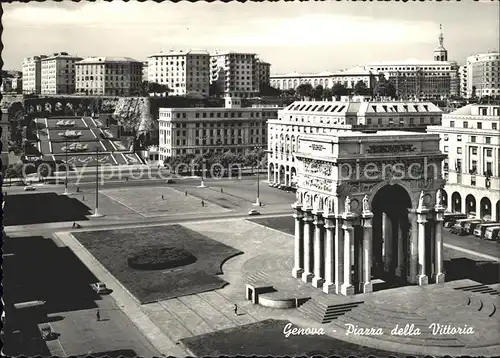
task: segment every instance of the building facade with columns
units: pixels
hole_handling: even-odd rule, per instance
[[[442,111],[432,103],[420,102],[408,102],[352,101],[348,102],[314,101],[297,101],[278,112],[278,117],[268,120],[268,141],[269,145],[268,158],[268,181],[272,183],[278,183],[288,186],[296,186],[297,165],[294,155],[297,149],[298,137],[307,134],[325,134],[342,133],[354,130],[399,130],[424,131],[428,125],[436,125],[441,123]]]
[[[433,134],[398,131],[389,131],[370,133],[351,131],[346,133],[307,135],[300,136],[297,143],[298,183],[297,200],[293,205],[295,221],[294,267],[291,275],[329,294],[348,295],[373,292],[373,278],[392,277],[414,284],[424,285],[430,282],[444,283],[442,229],[444,208],[440,189],[444,184],[441,171],[441,162],[445,157],[439,148],[439,135]]]
[[[448,156],[443,163],[443,174],[446,182],[444,197],[448,210],[454,212],[461,212],[478,218],[489,219],[500,221],[500,139],[499,135],[500,121],[500,106],[471,104],[458,109],[448,114],[443,115],[442,124],[438,126],[431,126],[427,128],[428,133],[439,134],[441,138],[441,150]]]
[[[319,85],[323,86],[325,88],[332,88],[336,83],[341,84],[348,89],[353,89],[356,83],[360,81],[364,82],[367,88],[372,88],[376,85],[377,73],[360,66],[355,67],[335,72],[328,72],[328,71],[310,74],[294,72],[286,74],[279,74],[271,75],[270,80],[272,87],[283,90],[296,89],[299,85],[308,83],[315,87]]]

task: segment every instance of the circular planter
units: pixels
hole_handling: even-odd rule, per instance
[[[197,258],[189,252],[183,249],[171,247],[164,248],[160,248],[144,250],[127,258],[127,262],[130,268],[141,270],[162,270],[169,269],[181,266],[185,266],[196,262]]]

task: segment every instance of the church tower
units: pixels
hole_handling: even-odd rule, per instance
[[[446,61],[448,60],[447,51],[444,47],[443,44],[444,38],[443,33],[442,26],[440,23],[440,33],[438,39],[438,43],[439,47],[434,50],[434,61]]]

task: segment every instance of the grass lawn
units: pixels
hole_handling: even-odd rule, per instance
[[[372,355],[378,357],[398,356],[403,357],[407,354],[398,354],[353,344],[324,335],[298,335],[286,337],[283,331],[285,327],[289,322],[284,320],[276,320],[270,319],[246,325],[198,336],[182,339],[181,341],[192,353],[198,357],[210,356],[214,357],[219,355],[230,356],[243,355],[250,356],[254,355],[261,356],[335,356],[346,357],[350,356],[365,357]]]
[[[266,218],[246,219],[249,221],[283,232],[289,234],[294,235],[294,229],[295,231],[294,225],[295,225],[293,216],[285,216]]]
[[[228,283],[216,275],[222,273],[221,266],[228,259],[242,252],[180,225],[167,225],[169,226],[115,230],[109,230],[73,233],[74,237],[98,260],[143,304],[159,300],[173,298],[222,288]],[[166,246],[187,250],[197,258],[196,262],[190,265],[178,267],[168,270],[153,270],[149,271],[137,270],[130,268],[127,263],[127,257],[150,247],[168,247]]]

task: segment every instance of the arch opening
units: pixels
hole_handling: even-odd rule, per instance
[[[408,211],[412,206],[411,198],[407,191],[400,185],[386,185],[376,192],[372,200],[373,224],[373,242],[372,246],[373,254],[373,274],[383,279],[387,282],[396,279],[406,281],[408,264],[407,253],[408,237],[411,230],[411,226],[408,215]]]
[[[474,216],[476,215],[476,201],[475,197],[471,194],[470,194],[468,195],[467,195],[465,200],[466,204],[465,210],[466,210],[465,214],[467,215]]]
[[[452,212],[462,213],[462,200],[461,195],[457,192],[452,193],[451,202]]]
[[[480,202],[480,217],[481,219],[490,220],[493,218],[491,216],[492,212],[492,207],[490,199],[486,197],[483,197]]]

